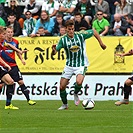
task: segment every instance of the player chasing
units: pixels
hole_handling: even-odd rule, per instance
[[[57,110],[61,110],[68,109],[67,95],[66,88],[67,84],[68,86],[69,81],[74,74],[76,75],[76,81],[74,84],[75,88],[74,93],[74,102],[76,106],[79,105],[80,101],[78,96],[78,92],[81,90],[83,81],[87,70],[87,66],[89,65],[88,59],[86,53],[86,45],[85,40],[93,36],[97,39],[100,45],[103,50],[107,48],[106,47],[103,43],[98,33],[94,30],[89,30],[77,32],[74,32],[74,21],[72,20],[67,20],[65,24],[66,28],[66,34],[62,37],[60,39],[57,45],[53,45],[52,48],[52,54],[56,54],[61,48],[64,48],[66,55],[67,60],[66,61],[66,65],[62,74],[60,81],[60,96],[63,103],[63,105]]]
[[[26,98],[29,105],[34,105],[37,103],[34,101],[30,100],[29,94],[29,90],[26,87],[23,81],[23,78],[19,69],[16,63],[15,58],[15,53],[16,51],[17,55],[21,61],[24,66],[25,64],[25,62],[22,57],[22,53],[26,51],[20,51],[18,48],[18,44],[19,44],[17,40],[11,37],[13,37],[13,31],[12,27],[8,27],[6,28],[6,32],[5,41],[4,39],[0,46],[1,48],[1,57],[7,65],[8,64],[11,68],[11,69],[8,73],[14,81],[18,83],[20,88],[21,88],[22,93],[24,94]],[[13,93],[14,95],[14,91],[15,87],[14,84],[8,85],[7,83],[6,94],[6,104],[5,109],[18,109],[20,108],[13,106],[11,103]],[[0,86],[2,87],[3,83],[2,85],[2,82]],[[1,34],[4,32],[2,31],[0,33]],[[3,66],[4,67],[2,63],[1,66]],[[10,48],[8,47],[11,46]],[[12,47],[14,48],[11,48]]]
[[[132,90],[131,85],[133,85],[133,76],[131,77],[129,77],[124,83],[124,99],[123,99],[119,101],[115,102],[115,105],[120,106],[122,104],[129,104],[129,96],[131,92],[131,88]],[[129,52],[120,54],[116,54],[116,55],[121,56],[129,56],[133,55],[133,50],[132,48]]]

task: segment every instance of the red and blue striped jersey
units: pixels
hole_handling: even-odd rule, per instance
[[[1,45],[0,48],[1,52],[0,53],[1,58],[10,66],[13,67],[11,66],[16,66],[17,65],[15,59],[15,51],[9,48],[4,45],[5,42],[10,44],[16,47],[17,49],[19,44],[18,40],[17,40],[13,38],[12,37],[12,41],[10,42],[9,42],[5,40],[0,44]],[[0,65],[4,66],[1,64],[0,64]]]

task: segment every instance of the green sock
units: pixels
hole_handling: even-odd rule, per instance
[[[78,94],[79,90],[80,91],[82,87],[82,85],[78,85],[76,82],[74,83],[75,87],[74,93],[77,94]]]
[[[67,104],[67,95],[66,90],[60,90],[60,96],[63,103],[63,104]]]

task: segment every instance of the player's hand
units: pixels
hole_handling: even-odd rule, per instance
[[[36,37],[36,34],[30,34],[29,37],[34,38],[32,37]]]
[[[56,44],[52,45],[52,50],[56,50],[56,45],[54,45]]]
[[[55,55],[56,53],[56,45],[54,45],[56,44],[52,45],[52,53],[51,54]]]
[[[11,68],[8,64],[5,64],[5,67],[8,68],[8,72],[9,70],[10,72]]]
[[[22,55],[22,54],[27,52],[28,51],[30,50],[23,50],[19,53]]]
[[[101,47],[104,51],[106,49],[106,45],[102,44],[101,43]]]
[[[25,65],[26,65],[26,63],[23,59],[22,61],[22,64]]]
[[[133,54],[133,49],[132,49],[128,52],[131,54]]]

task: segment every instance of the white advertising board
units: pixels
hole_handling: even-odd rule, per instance
[[[81,92],[79,94],[81,100],[85,99],[86,98],[92,98],[95,100],[117,100],[123,98],[123,92],[122,90],[124,82],[129,76],[128,75],[124,76],[120,75],[121,76],[111,75],[113,76],[101,75],[103,76],[95,75],[86,75]],[[26,85],[30,92],[30,95],[31,99],[38,100],[60,100],[59,91],[59,87],[60,75],[24,75],[23,77]],[[66,91],[67,89],[68,95],[68,100],[73,100],[73,96],[74,88],[73,84],[75,81],[75,76],[73,76],[68,85]],[[25,98],[17,84],[16,82],[15,92],[14,93],[13,99],[16,100],[25,100]],[[1,100],[5,100],[6,89],[4,87],[0,97]]]

